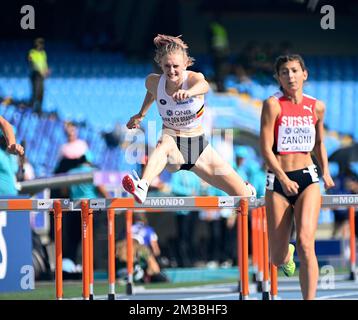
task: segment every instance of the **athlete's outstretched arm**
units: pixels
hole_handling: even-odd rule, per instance
[[[173,99],[179,101],[187,99],[194,96],[197,96],[205,94],[209,91],[210,87],[208,83],[205,79],[203,74],[201,73],[196,72],[192,72],[189,74],[188,83],[188,87],[190,87],[186,90],[182,89],[180,89],[173,94]]]
[[[158,76],[153,74],[152,74],[147,77],[146,81],[146,85],[147,91],[140,110],[137,114],[131,117],[127,124],[127,128],[130,129],[138,128],[140,127],[140,123],[143,119],[148,111],[148,110],[154,101],[155,100],[152,92],[154,92],[154,87],[153,83],[155,80],[154,81],[154,76]]]
[[[276,119],[279,115],[280,111],[280,107],[274,98],[272,97],[264,101],[261,117],[260,138],[260,143],[261,153],[264,159],[266,164],[269,168],[275,175],[280,182],[284,190],[287,195],[296,194],[298,193],[298,189],[299,187],[297,183],[289,179],[288,177],[281,167],[272,150],[274,142],[274,128]]]
[[[16,144],[16,139],[11,125],[7,120],[0,116],[0,126],[7,143],[8,146],[14,144]]]
[[[325,147],[323,137],[324,139],[324,129],[323,125],[324,121],[325,107],[324,102],[317,100],[315,109],[317,117],[316,130],[316,134],[315,145],[313,150],[318,162],[322,172],[322,177],[325,185],[325,189],[333,188],[334,184],[329,171],[327,152]]]
[[[12,127],[10,123],[5,119],[1,116],[0,117],[0,125],[1,131],[2,131],[6,141],[7,145],[7,152],[11,153],[12,154],[17,154],[21,156],[24,154],[24,149],[21,145],[16,143],[16,140],[14,132]]]

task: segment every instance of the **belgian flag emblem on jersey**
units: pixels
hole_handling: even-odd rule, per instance
[[[202,105],[202,106],[196,113],[196,118],[199,118],[204,112],[204,105]]]

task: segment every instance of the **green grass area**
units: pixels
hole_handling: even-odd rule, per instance
[[[0,300],[55,300],[55,283],[44,282],[37,282],[34,290],[30,290],[25,292],[7,293],[0,293]],[[227,280],[213,281],[182,282],[178,283],[155,283],[143,285],[141,284],[137,284],[134,286],[142,286],[148,289],[187,287],[210,284],[214,284],[231,283],[237,281],[236,279],[225,279]],[[64,299],[68,299],[82,296],[82,281],[72,281],[70,282],[64,282],[63,290],[64,292]],[[108,292],[108,283],[101,281],[96,281],[94,285],[94,295],[106,295]],[[125,286],[117,283],[115,290],[117,294],[125,294]]]

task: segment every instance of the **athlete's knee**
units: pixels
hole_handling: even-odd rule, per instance
[[[301,261],[303,261],[307,260],[313,255],[315,255],[314,241],[314,237],[307,236],[303,235],[297,237],[297,246],[296,244],[297,249],[297,253]]]
[[[157,152],[155,153],[162,154],[164,156],[168,156],[170,151],[170,146],[168,144],[164,143],[159,143],[156,147],[155,151]]]

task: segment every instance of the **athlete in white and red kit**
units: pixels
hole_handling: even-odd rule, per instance
[[[294,220],[296,228],[296,243],[300,266],[299,276],[302,294],[304,299],[315,299],[319,272],[317,260],[315,253],[315,234],[317,227],[321,203],[318,169],[312,160],[311,153],[313,151],[321,170],[324,183],[326,189],[332,188],[334,184],[329,172],[326,149],[323,143],[323,129],[325,106],[323,102],[303,93],[303,82],[307,80],[308,74],[302,57],[298,55],[286,55],[277,58],[275,66],[275,76],[280,86],[281,91],[264,101],[261,118],[261,124],[260,141],[262,154],[268,168],[265,200],[266,202],[269,243],[271,258],[274,264],[281,267],[287,276],[292,276],[295,271],[295,263],[293,259],[295,247],[289,243]]]

